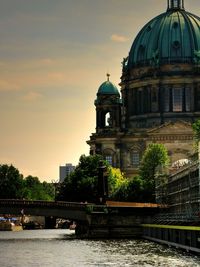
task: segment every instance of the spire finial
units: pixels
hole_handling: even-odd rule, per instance
[[[109,82],[110,74],[108,73],[106,74],[107,78],[108,83]]]
[[[168,10],[175,9],[184,9],[184,0],[168,0]]]

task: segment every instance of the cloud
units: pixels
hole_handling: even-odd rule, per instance
[[[129,39],[126,37],[122,35],[114,34],[112,35],[111,35],[110,39],[115,42],[127,42]]]
[[[16,83],[5,80],[1,79],[3,80],[0,80],[0,92],[16,91],[18,91],[22,88]]]
[[[65,73],[61,71],[54,71],[52,72],[47,74],[47,76],[48,80],[52,80],[56,82],[65,82],[66,78],[66,73]]]
[[[52,66],[54,62],[54,60],[50,58],[41,58],[38,62],[38,64],[46,66]]]
[[[41,98],[42,96],[43,95],[37,92],[31,91],[29,92],[21,98],[23,98],[23,100],[28,101],[36,101],[36,100]]]

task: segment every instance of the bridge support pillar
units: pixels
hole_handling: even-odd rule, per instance
[[[49,216],[51,217],[45,217],[45,229],[55,229],[56,227],[56,217]]]
[[[89,215],[88,216],[88,222],[78,222],[77,225],[75,233],[78,238],[138,238],[142,237],[142,233],[141,218],[140,218],[136,216],[122,216],[113,214],[99,213],[93,213]]]
[[[89,232],[90,228],[89,223],[85,222],[77,222],[76,226],[75,231],[76,236],[80,238],[89,238]]]

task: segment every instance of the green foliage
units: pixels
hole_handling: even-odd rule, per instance
[[[169,159],[165,147],[160,144],[151,144],[146,150],[142,159],[138,176],[128,179],[124,175],[120,170],[109,166],[104,160],[103,164],[107,167],[109,195],[110,199],[120,201],[147,202],[155,201],[155,175],[158,167],[167,165]],[[102,160],[102,156],[99,155],[89,156],[82,155],[79,160],[79,163],[74,172],[67,176],[64,182],[58,187],[59,191],[56,199],[77,202],[96,202],[98,198],[98,169],[100,160]],[[57,192],[53,185],[46,182],[41,183],[37,177],[29,176],[23,179],[23,177],[15,167],[6,165],[0,165],[0,198],[23,198],[31,200],[54,200],[55,192]]]
[[[128,196],[127,201],[136,202],[143,202],[145,200],[143,195],[144,187],[144,183],[143,179],[139,176],[134,176],[136,177],[131,178],[128,183],[127,192],[128,190]]]
[[[155,202],[155,175],[157,171],[158,167],[163,167],[168,165],[169,159],[166,148],[161,144],[150,144],[146,150],[143,156],[139,170],[139,175],[129,179],[125,178],[122,182],[116,189],[113,194],[113,199],[119,201],[142,202]]]
[[[144,154],[140,165],[139,172],[139,173],[143,180],[143,196],[145,200],[151,202],[155,202],[155,179],[156,173],[158,170],[158,168],[162,168],[167,166],[169,162],[169,157],[166,149],[164,145],[162,144],[150,144],[147,148]]]
[[[58,197],[59,200],[75,201],[82,202],[96,202],[98,198],[98,171],[99,163],[102,159],[102,156],[99,155],[89,156],[82,155],[79,160],[79,164],[71,175],[67,177],[61,187],[60,193]],[[108,184],[109,194],[112,196],[115,191],[121,186],[126,179],[119,169],[113,168],[104,161],[103,164],[107,167],[108,179]]]
[[[123,173],[118,169],[108,166],[105,161],[103,165],[107,165],[108,180],[109,198],[113,200],[119,201],[148,202],[155,201],[155,174],[157,166],[163,166],[167,164],[169,160],[166,149],[163,145],[159,144],[151,144],[145,152],[140,168],[140,175],[134,177],[129,179],[125,177]],[[99,161],[102,160],[102,157],[98,155],[92,156],[86,156],[84,155],[80,157],[79,164],[71,175],[67,177],[62,185],[58,198],[60,200],[83,202],[95,202],[98,198],[98,173]]]
[[[49,184],[45,182],[41,183],[38,178],[38,177],[29,176],[24,179],[24,189],[23,196],[25,199],[32,200],[48,200],[46,201],[54,200],[54,188],[52,184]]]
[[[42,184],[43,190],[45,194],[45,199],[50,201],[54,200],[55,194],[55,189],[53,184],[51,183],[47,183],[45,180]]]
[[[109,190],[109,194],[112,195],[113,195],[116,190],[122,186],[122,185],[126,180],[125,176],[124,175],[121,171],[120,169],[111,167],[111,166],[106,167],[108,168],[108,178]]]
[[[58,200],[62,200],[82,202],[88,201],[86,202],[94,202],[97,200],[97,196],[98,192],[97,193],[98,181],[98,171],[99,161],[103,159],[100,155],[88,156],[82,155],[79,160],[79,165],[75,168],[74,172],[69,175],[61,186],[59,195],[58,196]]]
[[[95,205],[89,204],[91,205],[87,205],[85,208],[87,214],[91,214],[93,212],[94,206]]]
[[[147,182],[150,184],[153,183],[154,185],[156,169],[160,166],[167,166],[169,162],[169,157],[166,149],[164,145],[163,144],[159,144],[153,143],[154,144],[149,144],[149,145],[145,151],[144,155],[143,155],[139,170],[139,173],[142,178]]]
[[[4,164],[5,165],[0,165],[0,198],[5,199],[5,198],[10,199],[20,198],[22,194],[23,188],[23,177],[16,168],[12,165],[8,165]]]
[[[23,177],[19,172],[13,165],[8,166],[10,165],[3,164],[5,165],[0,165],[0,198],[13,199],[19,199],[23,198],[31,200],[53,200],[54,198],[54,189],[53,185],[49,184],[46,182],[41,183],[37,177],[28,176],[24,180]]]
[[[111,197],[112,200],[119,201],[128,201],[128,182],[129,182],[127,178],[113,193]]]
[[[143,185],[144,187],[144,182],[142,178],[140,176],[136,176],[134,177],[129,179],[125,179],[115,192],[113,196],[114,200],[119,201],[138,202],[144,202],[145,200],[143,196],[144,190]]]
[[[90,156],[81,155],[80,160],[79,158],[79,163],[75,170],[77,172],[85,177],[94,177],[98,175],[98,171],[99,161],[102,160],[102,156],[98,155]]]
[[[196,145],[197,147],[199,140],[200,142],[200,120],[197,120],[196,122],[192,124],[192,128],[194,133],[194,137]]]

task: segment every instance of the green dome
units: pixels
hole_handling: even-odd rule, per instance
[[[125,66],[129,69],[136,66],[144,66],[153,65],[151,66],[174,63],[200,63],[200,19],[199,17],[184,10],[183,2],[172,0],[170,5],[168,0],[168,7],[167,11],[154,18],[144,26],[137,36],[133,43]]]
[[[116,86],[111,82],[109,80],[109,76],[111,75],[107,74],[108,80],[101,84],[98,90],[97,95],[120,95],[118,90]]]

